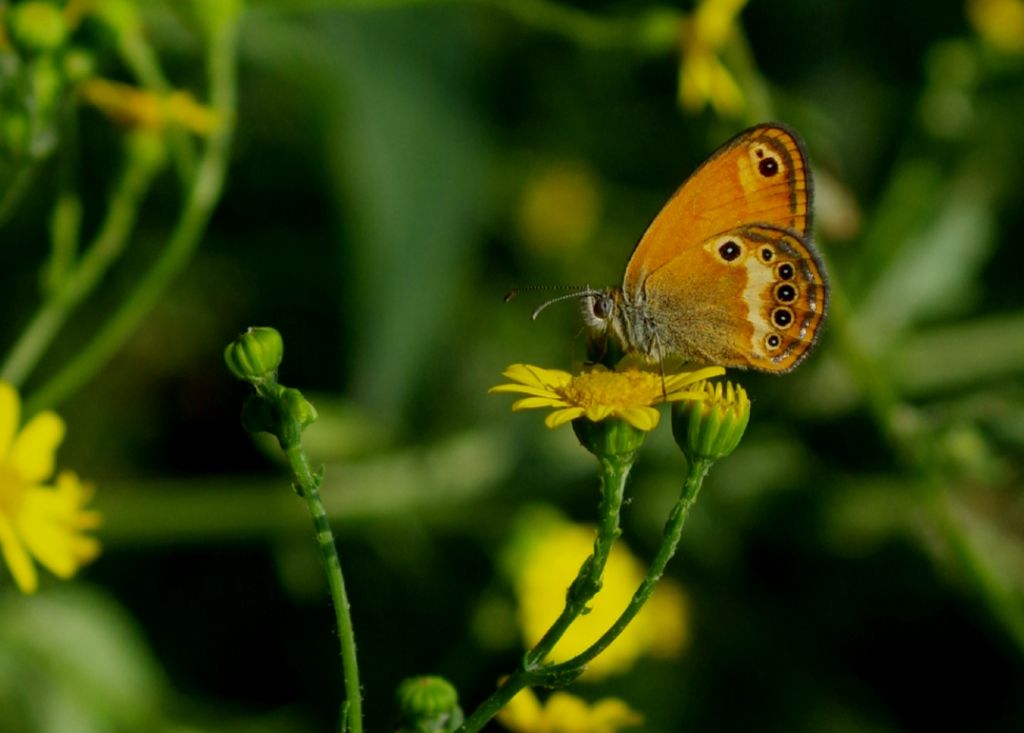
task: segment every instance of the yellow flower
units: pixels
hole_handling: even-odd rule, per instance
[[[681,61],[679,81],[679,98],[684,108],[692,112],[700,111],[709,102],[719,115],[736,116],[743,110],[745,103],[743,92],[719,58],[720,53],[732,36],[737,19],[747,0],[703,0],[688,20],[683,22],[681,45]]]
[[[1024,3],[1020,0],[968,0],[966,9],[969,20],[983,39],[996,49],[1009,53],[1024,53]]]
[[[497,720],[512,733],[614,733],[622,729],[637,726],[643,722],[643,717],[618,698],[604,698],[590,705],[580,698],[565,692],[556,692],[550,695],[543,706],[531,689],[523,689],[497,714]]]
[[[636,369],[613,371],[599,365],[578,375],[524,364],[513,364],[502,375],[516,383],[492,387],[490,393],[519,393],[529,395],[513,403],[512,410],[550,407],[557,408],[544,419],[547,426],[551,429],[582,416],[595,423],[610,417],[622,419],[639,430],[649,431],[658,425],[660,416],[654,404],[704,398],[703,392],[685,390],[687,386],[704,379],[724,374],[722,367],[709,367],[690,372],[681,372],[667,375]]]
[[[583,561],[593,549],[594,531],[592,527],[570,523],[556,514],[538,513],[527,516],[522,525],[521,536],[513,543],[509,566],[514,574],[513,583],[518,609],[518,618],[525,644],[530,647],[537,643],[564,607],[567,588],[575,577]],[[685,594],[678,584],[663,578],[647,603],[634,620],[613,643],[587,666],[582,678],[591,681],[628,670],[640,656],[649,655],[665,658],[678,655],[689,641],[688,610]],[[643,578],[646,569],[620,539],[613,547],[606,565],[601,589],[589,604],[590,612],[577,618],[548,656],[553,663],[568,660],[593,644],[614,622],[626,607]]]
[[[78,88],[82,98],[111,118],[124,124],[160,130],[169,125],[176,125],[199,135],[210,135],[218,124],[217,115],[209,108],[198,103],[188,92],[176,91],[163,95],[124,84],[96,78],[84,81]]]
[[[33,593],[39,585],[32,557],[60,578],[69,578],[84,564],[99,555],[99,542],[83,533],[100,525],[100,514],[83,509],[93,490],[82,483],[72,472],[60,472],[53,487],[44,483],[53,476],[55,468],[55,452],[64,435],[64,423],[57,414],[47,411],[34,416],[19,432],[20,400],[14,388],[6,382],[0,382],[0,549],[14,579],[24,593]]]

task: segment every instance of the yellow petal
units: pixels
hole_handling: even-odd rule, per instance
[[[652,430],[658,425],[660,418],[660,414],[658,410],[652,407],[644,406],[638,406],[636,407],[624,408],[617,411],[617,415],[637,429],[647,432]]]
[[[509,393],[526,394],[541,397],[547,396],[554,397],[558,397],[557,393],[551,390],[543,388],[526,385],[516,384],[506,384],[493,387],[488,390],[489,393]]]
[[[594,422],[599,422],[607,418],[617,409],[611,406],[598,404],[586,408],[585,413],[587,418]]]
[[[73,575],[84,561],[93,558],[100,549],[95,540],[80,534],[75,526],[81,512],[78,504],[79,496],[76,492],[56,490],[44,487],[34,487],[26,493],[21,511],[16,522],[16,530],[29,550],[41,563],[58,577],[67,578]]]
[[[27,481],[34,482],[43,481],[50,477],[54,470],[56,449],[64,437],[65,428],[63,420],[54,412],[48,411],[36,415],[21,431],[14,440],[7,462]]]
[[[517,401],[512,406],[512,411],[518,411],[526,409],[531,409],[549,407],[566,407],[569,405],[563,400],[546,397],[528,397]]]
[[[576,696],[563,692],[554,692],[547,700],[545,706],[545,720],[548,730],[556,731],[577,732],[583,733],[590,730],[589,721],[589,711],[585,702]]]
[[[34,593],[38,587],[38,576],[31,559],[8,519],[0,514],[0,549],[14,579],[22,592],[28,594]]]
[[[12,441],[16,432],[20,418],[20,402],[18,394],[12,385],[6,382],[0,382],[0,460],[5,459],[9,452]]]
[[[548,415],[545,420],[545,424],[549,429],[553,429],[561,425],[576,419],[584,414],[584,409],[579,407],[568,407],[553,412]]]
[[[666,389],[670,392],[675,389],[714,377],[722,375],[726,372],[722,366],[709,366],[693,371],[679,373],[670,375],[666,377]]]
[[[573,376],[565,371],[545,369],[531,365],[523,364],[512,364],[502,374],[509,379],[526,385],[548,389],[563,387],[571,382]]]
[[[635,726],[643,723],[643,716],[633,710],[622,700],[615,698],[605,698],[594,703],[591,709],[591,730],[598,731],[617,731],[622,728]]]

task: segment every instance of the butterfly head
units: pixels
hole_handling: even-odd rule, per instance
[[[637,329],[635,321],[636,309],[631,309],[626,302],[621,288],[615,287],[588,293],[581,298],[581,310],[584,321],[590,331],[592,358],[599,360],[607,354],[623,355],[627,353],[637,352],[647,360],[657,360],[660,356],[651,353],[637,339]]]

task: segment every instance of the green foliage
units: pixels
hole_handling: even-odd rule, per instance
[[[685,586],[693,613],[690,648],[680,659],[646,662],[603,687],[574,686],[587,699],[614,693],[646,716],[645,730],[1019,730],[1024,720],[1024,384],[1024,302],[1020,289],[1024,130],[1024,57],[978,29],[978,2],[866,4],[752,0],[720,58],[749,101],[740,119],[684,114],[677,104],[679,21],[693,9],[647,4],[488,0],[255,0],[251,3],[102,2],[80,22],[68,22],[63,3],[2,3],[6,36],[0,44],[0,230],[7,260],[0,272],[4,377],[20,384],[29,411],[58,406],[69,428],[60,459],[96,481],[105,555],[86,571],[81,594],[50,584],[37,598],[19,599],[0,572],[0,731],[330,730],[341,698],[334,637],[304,507],[287,490],[277,445],[246,440],[237,425],[242,391],[217,358],[224,344],[250,322],[275,322],[288,336],[288,378],[317,404],[320,419],[300,434],[340,541],[362,664],[368,728],[381,731],[396,720],[390,690],[421,669],[445,675],[469,711],[521,657],[515,628],[474,632],[475,618],[510,625],[516,614],[495,566],[522,506],[549,503],[586,522],[594,519],[593,464],[568,430],[551,433],[484,393],[515,360],[569,368],[586,354],[575,307],[552,306],[534,323],[530,292],[505,305],[500,296],[514,285],[616,285],[633,244],[673,189],[722,140],[765,117],[790,123],[806,139],[817,182],[816,235],[835,289],[834,308],[817,351],[789,376],[738,375],[754,404],[742,445],[710,473],[668,571]],[[176,127],[128,131],[82,100],[81,83],[98,78],[121,81],[158,96],[186,89],[224,124],[207,138]],[[649,558],[684,477],[684,464],[664,425],[645,440],[628,486],[621,530]],[[562,248],[522,223],[529,192],[569,166],[592,204]],[[29,8],[42,5],[66,30],[32,20]]]

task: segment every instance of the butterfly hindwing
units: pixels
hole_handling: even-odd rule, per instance
[[[828,306],[828,287],[820,257],[806,239],[796,231],[757,224],[744,226],[712,236],[690,249],[682,251],[652,274],[645,283],[644,309],[649,313],[658,313],[658,339],[665,352],[693,361],[785,373],[796,366],[808,354],[816,339]]]

